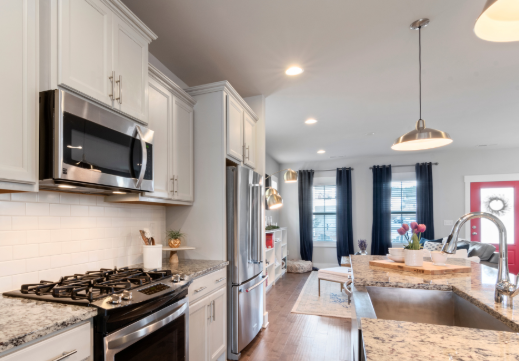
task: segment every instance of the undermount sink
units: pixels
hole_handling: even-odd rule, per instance
[[[515,332],[505,324],[458,295],[451,291],[445,291],[379,287],[365,287],[371,300],[377,318],[382,319],[462,327],[502,331]]]

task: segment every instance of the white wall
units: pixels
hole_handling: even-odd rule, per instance
[[[41,280],[57,281],[63,276],[106,268],[129,266],[142,263],[142,240],[138,230],[144,228],[149,228],[157,242],[165,242],[165,207],[145,205],[126,205],[105,203],[103,196],[82,195],[53,192],[40,192],[38,193],[17,193],[0,195],[0,292],[19,289],[21,284],[37,283]]]
[[[346,158],[316,162],[281,164],[281,168],[304,169],[329,169],[346,166],[355,168],[352,173],[353,213],[353,231],[355,248],[358,252],[357,239],[368,239],[368,251],[371,245],[372,209],[372,174],[369,166],[386,164],[398,165],[413,164],[419,162],[439,162],[439,166],[433,166],[434,202],[434,217],[435,237],[439,238],[448,234],[453,226],[444,226],[444,220],[456,220],[465,213],[464,184],[464,175],[519,173],[519,148],[505,149],[476,149],[471,150],[419,152],[382,157]],[[284,202],[281,212],[281,224],[288,227],[288,247],[290,254],[290,258],[300,258],[299,239],[297,184],[286,184],[281,182],[281,192]],[[336,262],[336,248],[323,249],[314,247],[314,263],[325,263]],[[414,172],[414,167],[393,168],[393,172]],[[323,176],[334,177],[335,171],[329,172],[316,172],[315,177]]]
[[[270,175],[281,170],[280,165],[273,157],[268,154],[266,154],[266,169],[265,173]],[[278,226],[282,226],[284,225],[280,224],[281,209],[277,209],[273,210],[266,210],[265,215],[267,216],[271,216],[274,223],[278,222]],[[282,175],[284,174],[280,173],[276,175],[278,177],[278,181],[283,179]]]

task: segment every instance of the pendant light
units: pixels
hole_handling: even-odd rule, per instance
[[[481,39],[494,42],[506,42],[519,41],[519,1],[515,0],[488,0],[480,16],[477,20],[474,29],[475,34]]]
[[[429,23],[429,19],[419,19],[411,24],[410,29],[414,30],[418,30],[419,34],[419,111],[420,119],[417,121],[415,129],[405,134],[397,139],[391,148],[398,151],[410,151],[430,149],[444,146],[452,143],[452,140],[448,134],[442,131],[429,128],[427,128],[425,122],[421,116],[422,109],[421,102],[421,28],[427,26]]]

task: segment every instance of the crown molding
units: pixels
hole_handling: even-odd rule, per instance
[[[158,81],[177,97],[188,104],[193,107],[196,103],[196,101],[191,95],[186,92],[163,73],[150,63],[148,65],[149,75],[153,78]]]
[[[215,92],[225,91],[226,92],[234,97],[249,114],[253,117],[255,121],[258,121],[258,117],[255,113],[240,95],[232,86],[228,81],[221,81],[192,87],[184,89],[187,93],[193,96]]]
[[[100,0],[113,11],[129,25],[143,35],[149,43],[154,40],[155,40],[159,37],[143,22],[120,0]]]

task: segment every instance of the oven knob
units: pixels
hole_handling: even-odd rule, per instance
[[[176,283],[180,282],[181,278],[179,274],[177,274],[173,276],[172,279],[173,282]]]
[[[127,290],[124,290],[123,293],[122,298],[125,300],[131,300],[132,298],[132,292]]]
[[[113,294],[111,297],[110,302],[113,304],[120,304],[122,302],[122,298],[121,294]]]

